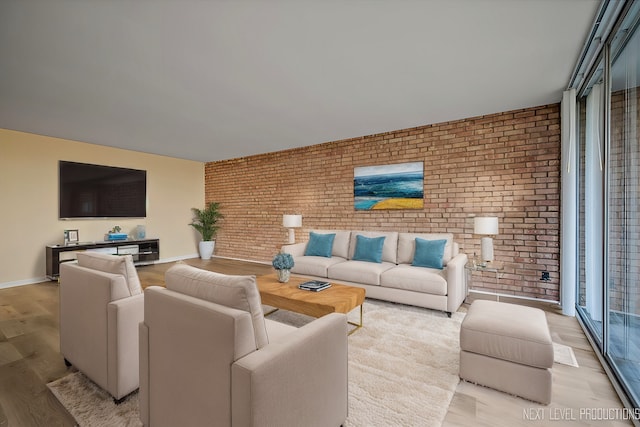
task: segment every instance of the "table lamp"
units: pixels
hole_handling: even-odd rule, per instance
[[[494,260],[493,241],[492,237],[498,234],[498,217],[474,217],[474,234],[486,236],[481,238],[481,261],[480,266],[486,266],[486,263]]]
[[[283,227],[288,228],[288,244],[295,244],[295,228],[298,228],[302,227],[302,215],[296,214],[290,215],[286,213],[283,217]]]

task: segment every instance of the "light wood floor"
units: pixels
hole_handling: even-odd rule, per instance
[[[59,353],[58,312],[58,286],[55,281],[0,290],[0,427],[57,426],[73,426],[75,422],[46,387],[46,383],[66,375],[68,371]],[[459,384],[445,420],[444,426],[514,426],[523,425],[556,426],[571,425],[616,426],[631,425],[631,422],[593,421],[586,420],[580,411],[584,408],[623,408],[576,319],[562,316],[556,305],[525,302],[545,309],[554,342],[573,346],[580,368],[554,364],[552,405],[544,406],[482,387],[463,382]],[[187,263],[227,274],[267,274],[272,272],[270,265],[219,259],[204,261],[193,259]],[[139,267],[138,271],[143,287],[163,284],[164,271],[172,264],[158,264],[153,266]],[[561,421],[562,416],[576,418],[568,422]],[[486,296],[471,294],[470,300]]]

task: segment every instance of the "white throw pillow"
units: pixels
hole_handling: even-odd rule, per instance
[[[142,290],[141,284],[131,255],[126,255],[120,256],[101,253],[97,252],[86,251],[77,254],[77,259],[80,266],[104,272],[123,275],[125,277],[129,291],[131,296],[141,294]]]
[[[229,307],[245,311],[251,314],[257,349],[261,348],[268,344],[268,339],[261,300],[255,276],[242,276],[226,275],[201,269],[185,264],[179,263],[168,269],[165,275],[166,288],[171,290]]]

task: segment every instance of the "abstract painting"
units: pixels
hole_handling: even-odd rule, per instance
[[[359,167],[354,168],[354,202],[355,210],[402,209],[421,209],[424,205],[424,187],[423,183],[424,173],[423,161],[407,163],[375,166]]]

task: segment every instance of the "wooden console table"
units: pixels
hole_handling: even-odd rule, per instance
[[[83,242],[77,244],[57,245],[50,245],[46,246],[46,276],[52,280],[57,280],[59,276],[59,267],[60,263],[75,260],[77,252],[91,250],[120,255],[132,254],[135,265],[152,264],[154,261],[159,260],[159,239],[126,239],[128,240]]]

